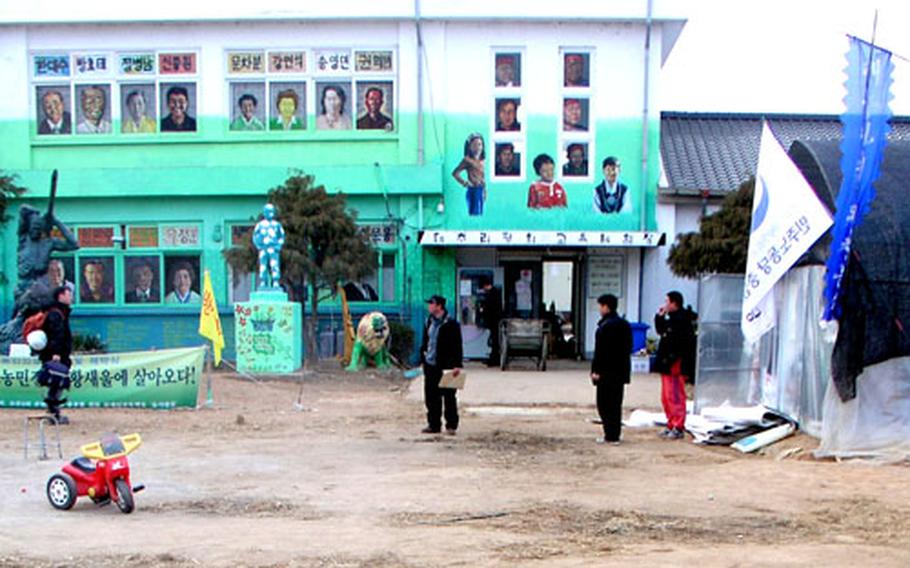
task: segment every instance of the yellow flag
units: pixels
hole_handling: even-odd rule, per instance
[[[204,337],[211,340],[213,348],[215,366],[219,365],[221,361],[221,352],[224,347],[224,341],[223,332],[212,286],[209,271],[205,269],[202,305],[200,315],[199,334]]]

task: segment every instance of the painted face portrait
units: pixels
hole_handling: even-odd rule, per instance
[[[188,106],[188,99],[183,93],[170,93],[167,98],[167,105],[172,119],[177,123],[181,123],[186,119]]]
[[[53,123],[58,123],[63,119],[64,113],[64,102],[61,94],[56,91],[50,91],[45,93],[42,99],[42,107],[45,115],[48,120]]]
[[[87,120],[96,123],[100,122],[104,114],[106,103],[106,97],[104,91],[99,88],[90,87],[82,91],[81,96],[81,104],[84,115]]]
[[[542,163],[539,169],[539,175],[542,181],[549,182],[553,181],[554,177],[554,164],[551,162]]]
[[[188,293],[192,287],[192,277],[189,271],[181,268],[175,271],[172,282],[173,288],[182,295],[184,295]]]
[[[509,59],[503,59],[496,64],[496,86],[514,86],[514,67],[512,61]]]
[[[568,131],[583,131],[588,129],[583,122],[583,114],[581,102],[577,99],[566,99],[564,102],[564,113],[563,130]]]
[[[579,54],[567,54],[564,59],[564,86],[571,87],[581,87],[588,86],[588,80],[584,77],[585,65],[584,55]]]
[[[520,130],[520,124],[517,119],[517,105],[514,100],[508,99],[499,101],[497,108],[497,131],[516,131]]]
[[[326,88],[323,98],[323,105],[325,110],[325,114],[333,116],[337,116],[341,114],[342,110],[342,101],[336,89],[332,88]]]
[[[479,158],[483,152],[484,148],[484,140],[480,137],[476,137],[472,139],[469,145],[470,150],[472,157]]]
[[[153,271],[148,265],[140,265],[133,270],[133,277],[134,287],[141,290],[147,290],[151,288],[153,277]]]
[[[48,283],[51,290],[65,284],[65,268],[62,261],[54,259],[49,262],[47,274]]]
[[[369,89],[365,96],[365,107],[368,114],[374,116],[378,115],[383,104],[383,95],[381,90],[377,89]]]
[[[99,295],[104,284],[104,268],[102,264],[98,263],[88,263],[84,269],[84,275],[87,286],[93,295]]]
[[[147,110],[147,104],[144,95],[138,91],[130,95],[127,101],[127,108],[131,119],[135,122],[139,122],[142,118],[146,116]]]
[[[256,108],[256,104],[255,100],[251,97],[245,97],[241,99],[240,105],[240,110],[243,117],[247,120],[252,120],[255,114]]]

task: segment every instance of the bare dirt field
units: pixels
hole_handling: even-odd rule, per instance
[[[104,431],[141,432],[145,443],[131,458],[134,482],[147,484],[132,515],[80,500],[70,512],[54,511],[47,502],[43,485],[63,462],[22,459],[22,410],[0,410],[0,567],[103,566],[143,567],[234,566],[351,567],[514,566],[699,566],[910,566],[910,467],[814,461],[808,455],[815,441],[802,435],[759,457],[657,439],[654,429],[624,430],[623,446],[596,446],[590,390],[583,367],[545,373],[472,369],[468,389],[462,394],[462,425],[456,437],[422,435],[421,382],[410,383],[390,375],[315,372],[304,379],[304,410],[295,409],[299,384],[283,380],[256,384],[229,374],[216,376],[216,408],[196,411],[73,410],[62,435],[66,458]],[[657,407],[657,380],[637,376],[627,398],[627,407]],[[781,460],[781,447],[793,449],[796,457]]]

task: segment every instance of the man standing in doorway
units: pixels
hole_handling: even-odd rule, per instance
[[[686,378],[694,375],[695,365],[695,334],[694,325],[697,315],[690,309],[683,309],[683,295],[677,291],[672,291],[667,294],[665,303],[655,316],[655,329],[660,337],[656,360],[657,370],[662,376],[662,389],[661,393],[662,403],[667,419],[667,428],[661,433],[661,437],[674,440],[684,438],[686,411],[686,401],[685,386]]]
[[[490,334],[489,344],[491,349],[487,365],[491,367],[496,366],[500,364],[500,339],[499,334],[500,322],[502,318],[502,296],[499,288],[495,287],[489,277],[484,277],[481,281],[481,287],[484,292],[483,299],[480,308],[483,324]]]
[[[436,434],[441,432],[443,407],[444,402],[445,410],[446,434],[455,436],[459,421],[456,396],[456,389],[440,388],[439,383],[444,370],[453,370],[456,377],[460,374],[462,366],[462,338],[460,324],[451,318],[445,307],[446,299],[438,295],[433,295],[426,301],[429,314],[424,327],[421,354],[423,362],[425,399],[428,426],[421,431],[426,434]]]
[[[601,318],[597,325],[594,355],[591,368],[591,379],[596,389],[596,404],[603,425],[604,437],[597,439],[598,443],[610,443],[616,445],[620,443],[622,408],[625,385],[630,382],[631,366],[632,334],[630,324],[617,314],[618,298],[611,294],[605,294],[598,298],[599,310]]]

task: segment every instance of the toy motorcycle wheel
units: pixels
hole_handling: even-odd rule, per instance
[[[121,512],[125,514],[130,514],[134,509],[134,500],[132,491],[125,479],[119,478],[114,481],[118,496],[117,505]]]
[[[64,473],[59,473],[52,476],[48,481],[46,491],[49,502],[55,508],[61,510],[67,510],[72,508],[77,498],[77,489],[75,481],[68,475]]]

